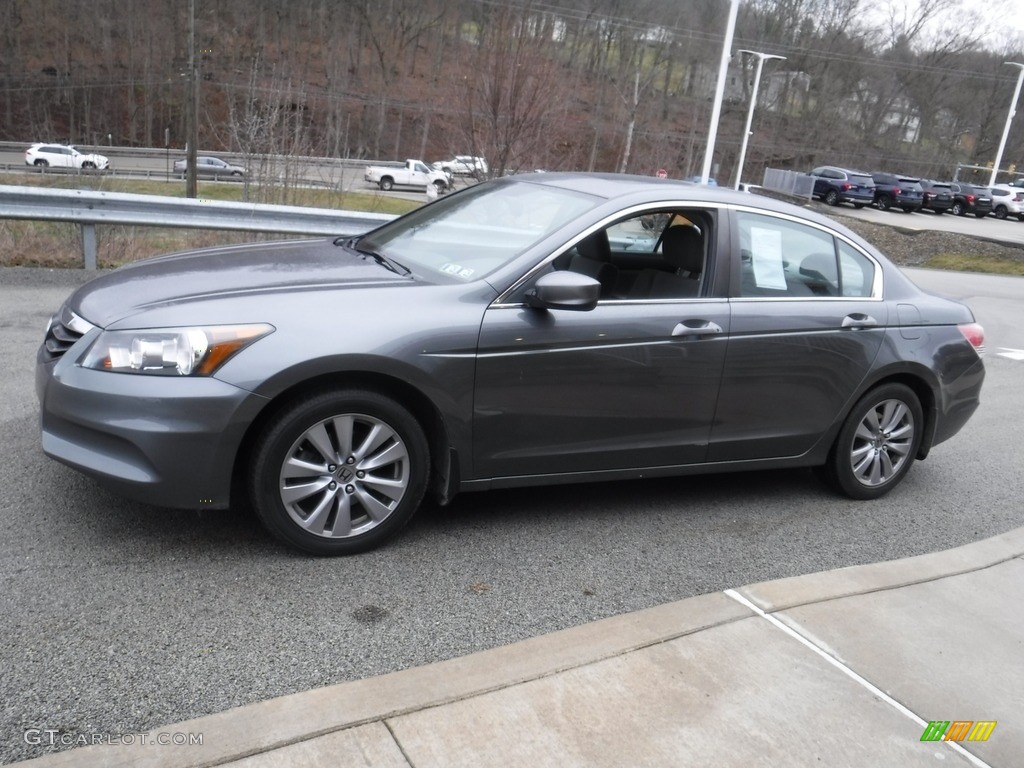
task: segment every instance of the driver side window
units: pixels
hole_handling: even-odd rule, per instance
[[[709,249],[710,218],[706,213],[674,209],[646,213],[621,220],[590,234],[556,259],[553,265],[555,269],[565,269],[588,275],[602,284],[601,301],[669,300],[698,297],[702,291]]]

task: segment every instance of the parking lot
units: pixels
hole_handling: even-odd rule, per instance
[[[807,471],[702,477],[466,494],[445,509],[426,507],[405,535],[380,551],[347,559],[312,559],[282,548],[265,534],[246,508],[204,513],[162,510],[125,501],[41,455],[33,381],[34,355],[47,320],[84,273],[0,269],[0,347],[8,364],[0,375],[0,513],[6,533],[0,545],[0,634],[0,760],[7,762],[41,754],[23,735],[33,728],[74,732],[130,733],[291,692],[414,666],[685,597],[784,576],[937,551],[1024,526],[1019,446],[1020,415],[1024,409],[1024,353],[1024,279],[911,270],[921,287],[967,300],[988,331],[988,373],[981,410],[958,437],[934,450],[892,494],[876,502],[854,502],[831,494]],[[1024,229],[1020,222],[968,221],[972,228],[1002,225]],[[863,212],[911,220],[924,215]]]

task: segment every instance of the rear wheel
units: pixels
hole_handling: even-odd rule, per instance
[[[950,209],[951,213],[956,216],[963,216],[965,213],[964,204],[956,200]]]
[[[379,188],[383,191],[390,191],[393,187],[393,179],[390,177],[383,177],[379,183]]]
[[[397,533],[410,520],[422,500],[428,478],[430,458],[426,436],[416,419],[397,402],[373,392],[358,390],[326,390],[288,406],[271,421],[256,442],[247,480],[254,508],[266,528],[280,540],[311,553],[325,555],[351,554],[371,549]]]
[[[824,198],[825,203],[831,206],[835,206],[839,204],[839,200],[837,192],[834,190],[829,190],[826,194]]]
[[[912,465],[920,444],[923,428],[923,413],[918,397],[910,388],[902,384],[893,383],[880,386],[864,395],[850,412],[836,440],[824,469],[825,476],[837,489],[854,499],[872,499],[881,497],[898,485]]]
[[[45,167],[49,166],[49,162],[44,159],[36,159],[33,164],[38,167]]]
[[[887,195],[883,195],[878,198],[877,205],[878,208],[883,211],[887,211],[891,209],[892,203],[891,199]]]

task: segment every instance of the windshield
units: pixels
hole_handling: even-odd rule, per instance
[[[358,250],[381,254],[408,267],[412,272],[449,281],[468,281],[482,278],[516,258],[537,242],[603,201],[599,198],[574,191],[530,183],[505,181],[483,183],[419,209],[361,239],[357,246]]]

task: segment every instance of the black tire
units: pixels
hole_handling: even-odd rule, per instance
[[[49,166],[49,162],[44,159],[36,159],[34,162],[34,166],[44,168]]]
[[[993,213],[996,218],[1002,220],[1006,220],[1008,213],[1008,209],[1003,205],[999,205],[994,209]]]
[[[89,161],[83,163],[81,167],[84,170],[92,170],[96,168],[96,166],[93,162]]]
[[[834,190],[829,190],[824,197],[824,202],[831,206],[837,206],[839,203],[839,198],[837,192]]]
[[[899,484],[914,462],[924,430],[923,412],[917,395],[904,384],[891,383],[882,385],[865,394],[849,413],[830,452],[827,463],[819,472],[838,490],[852,498],[863,500],[880,498]]]
[[[242,176],[242,173],[239,171],[233,171],[231,174],[232,177],[238,178]]]
[[[958,201],[955,201],[950,209],[951,213],[956,216],[963,216],[965,213],[964,204]]]
[[[263,525],[280,541],[316,555],[348,555],[372,549],[397,533],[411,519],[423,498],[430,469],[430,454],[426,436],[416,419],[398,403],[374,392],[358,390],[324,390],[290,404],[270,420],[255,443],[246,481],[253,506]]]
[[[437,180],[433,182],[433,183],[438,195],[444,194],[447,189],[447,184],[441,180]]]
[[[393,187],[393,178],[385,176],[380,180],[379,184],[379,188],[383,191],[390,191]]]
[[[892,206],[892,201],[887,195],[883,195],[878,198],[877,202],[877,206],[880,210],[885,211],[889,211]]]

